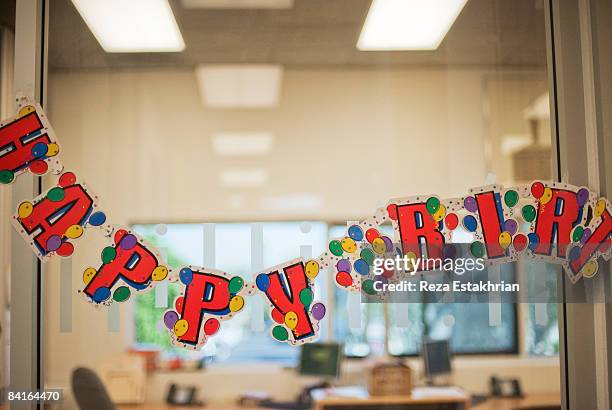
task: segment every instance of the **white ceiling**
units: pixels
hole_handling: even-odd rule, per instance
[[[135,54],[108,54],[104,52],[69,0],[55,0],[51,3],[49,50],[50,69],[152,67],[194,67],[199,64],[241,63],[258,64],[281,64],[287,66],[381,66],[498,65],[522,67],[540,67],[546,64],[544,14],[540,0],[469,0],[437,51],[367,52],[358,51],[355,46],[371,0],[294,0],[292,7],[277,9],[246,9],[184,8],[182,1],[170,0],[186,45],[186,51],[179,53]]]

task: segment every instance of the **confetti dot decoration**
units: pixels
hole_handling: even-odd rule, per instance
[[[319,302],[320,303],[315,303],[312,307],[311,312],[314,319],[319,320],[323,319],[326,313],[326,309],[325,305]]]
[[[312,303],[314,296],[312,290],[308,288],[304,288],[299,294],[299,298],[301,302],[304,306],[308,306]]]
[[[204,334],[207,336],[211,336],[218,332],[221,325],[218,320],[213,317],[212,317],[205,322],[204,323]]]
[[[180,270],[179,274],[179,278],[182,283],[186,286],[187,286],[192,282],[193,278],[193,272],[189,267],[185,267]]]
[[[165,326],[169,329],[173,329],[175,325],[179,318],[177,312],[173,311],[168,311],[164,314],[164,318],[163,318]]]
[[[83,272],[83,283],[86,285],[88,285],[96,274],[97,273],[96,269],[89,267]]]
[[[129,299],[129,298],[131,294],[130,289],[126,286],[119,286],[113,293],[113,299],[117,302],[123,302]]]
[[[586,278],[591,278],[595,276],[598,271],[598,267],[599,267],[597,260],[589,260],[591,261],[587,262],[581,270],[582,276]]]
[[[311,260],[306,263],[305,267],[305,271],[306,275],[310,280],[315,279],[318,275],[320,268],[318,262],[314,260]]]
[[[68,238],[71,239],[76,239],[82,236],[84,232],[84,230],[82,226],[78,225],[71,225],[66,231],[64,235]]]
[[[342,250],[349,253],[353,253],[357,250],[357,246],[354,240],[349,237],[346,237],[342,239],[341,244]]]
[[[188,330],[189,326],[188,322],[184,319],[181,319],[176,321],[173,327],[173,331],[176,336],[180,338],[184,335],[185,335]]]
[[[426,208],[427,212],[431,215],[435,214],[438,210],[440,205],[440,200],[436,197],[431,197],[427,199],[426,204]]]
[[[36,175],[42,175],[46,173],[48,169],[48,165],[45,161],[41,160],[33,160],[29,165],[29,167],[30,171]]]
[[[278,325],[273,328],[272,332],[272,336],[277,340],[282,342],[288,340],[288,332],[286,328],[280,325]]]
[[[359,241],[363,240],[363,230],[357,225],[353,225],[349,227],[348,231],[349,237],[355,241]]]
[[[13,172],[9,170],[0,170],[0,183],[3,184],[9,184],[13,181],[15,177],[14,172]]]
[[[341,256],[343,253],[343,251],[341,243],[339,240],[332,240],[329,244],[329,249],[332,254],[336,256]]]
[[[58,202],[62,201],[65,197],[65,192],[63,188],[59,187],[55,187],[51,189],[47,192],[46,198],[53,202]]]
[[[516,251],[520,252],[524,250],[527,246],[528,242],[528,239],[526,235],[519,233],[514,237],[513,242],[513,246]]]
[[[383,255],[386,251],[387,247],[385,241],[380,237],[376,238],[372,241],[372,247],[375,253],[381,255]]]
[[[229,308],[231,312],[238,312],[242,310],[244,306],[245,302],[243,297],[239,295],[236,295],[231,298],[229,305]]]
[[[479,241],[474,241],[470,246],[470,251],[473,256],[477,258],[481,258],[483,257],[485,252],[485,248],[483,243]]]
[[[571,248],[568,255],[570,260],[575,260],[579,258],[580,256],[581,250],[579,246],[575,246]]]
[[[106,222],[106,217],[105,213],[98,211],[99,212],[94,212],[90,217],[88,221],[89,224],[93,226],[100,226]]]
[[[353,281],[351,276],[348,272],[342,271],[341,271],[337,273],[335,278],[337,283],[341,286],[346,287],[351,286]]]
[[[601,217],[606,209],[606,203],[604,199],[602,198],[598,200],[596,204],[594,213],[596,217]]]
[[[522,209],[521,211],[523,219],[527,222],[533,222],[536,216],[536,211],[533,205],[525,205]]]
[[[45,248],[47,252],[53,252],[58,250],[62,244],[62,238],[58,235],[51,235],[47,240]]]
[[[514,190],[508,190],[504,195],[504,201],[506,205],[507,206],[511,208],[515,206],[518,202],[519,198],[518,192]]]
[[[20,204],[18,208],[18,214],[19,218],[26,218],[30,216],[32,214],[33,210],[33,204],[27,201],[25,201]]]
[[[31,151],[33,156],[36,158],[41,158],[45,156],[47,154],[48,150],[48,146],[47,144],[42,142],[38,142],[33,146]]]
[[[469,196],[464,199],[464,207],[467,211],[472,212],[476,212],[477,210],[477,203],[474,197],[470,196]]]
[[[92,298],[94,302],[99,303],[101,303],[109,299],[111,295],[110,289],[106,287],[99,287],[94,293]]]
[[[285,314],[284,321],[285,325],[290,329],[293,330],[297,327],[298,321],[298,317],[296,313],[292,311],[290,311]]]
[[[475,217],[471,215],[468,215],[463,218],[463,225],[466,230],[470,232],[475,232],[477,229],[477,221]]]
[[[549,203],[552,199],[553,195],[551,188],[547,187],[546,187],[542,195],[539,200],[541,204],[545,204]]]
[[[366,261],[362,259],[359,259],[354,262],[354,267],[355,269],[359,274],[364,276],[369,274],[369,266]]]
[[[53,157],[59,154],[60,150],[59,145],[55,143],[51,143],[47,145],[47,151],[46,156],[49,157]]]
[[[375,239],[379,237],[380,235],[377,229],[372,228],[368,228],[370,229],[366,230],[366,240],[370,243],[372,243]]]
[[[74,173],[70,172],[65,172],[60,176],[58,184],[59,187],[65,188],[69,186],[74,185],[76,182],[76,177]]]
[[[107,264],[111,262],[115,259],[116,255],[116,250],[115,248],[111,246],[107,246],[102,250],[101,257],[103,264]]]
[[[445,220],[445,224],[446,226],[449,230],[453,230],[457,228],[459,220],[458,221],[458,216],[454,213],[450,213],[446,216]]]
[[[534,198],[539,199],[544,193],[544,185],[540,182],[534,182],[531,186],[531,190],[530,188],[531,193]]]
[[[157,281],[161,281],[165,279],[168,275],[169,272],[167,267],[165,266],[160,265],[155,268],[152,273],[152,280]]]
[[[261,273],[263,274],[259,274],[256,278],[256,285],[259,290],[263,292],[267,291],[270,285],[270,280],[267,274]]]
[[[138,240],[136,236],[132,234],[125,234],[121,239],[119,245],[123,250],[130,250],[134,248],[138,242]]]
[[[244,280],[242,277],[238,276],[233,276],[229,282],[228,288],[230,293],[231,294],[237,294],[244,286]]]

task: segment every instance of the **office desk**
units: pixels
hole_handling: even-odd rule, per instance
[[[417,387],[412,390],[412,395],[382,396],[369,396],[365,388],[352,387],[347,394],[346,388],[333,389],[323,389],[313,393],[315,410],[342,410],[346,409],[369,410],[387,409],[392,410],[467,410],[471,408],[471,396],[459,388],[452,387],[446,388]]]
[[[556,406],[560,408],[560,394],[536,394],[527,396],[524,398],[491,398],[484,402],[473,407],[473,410],[525,410],[535,408],[544,408],[547,406],[551,407]]]
[[[367,408],[374,408],[378,409],[388,407],[395,409],[406,408],[410,410],[410,406],[420,409],[431,407],[452,408],[463,404],[465,409],[476,410],[526,410],[538,406],[560,406],[560,396],[556,394],[541,394],[537,395],[530,395],[524,398],[492,398],[471,408],[469,399],[456,401],[445,401],[438,398],[428,398],[419,400],[430,400],[420,402],[412,400],[408,397],[382,397],[368,403],[368,399],[330,398],[324,400],[331,405],[335,402],[341,402],[343,408],[355,407],[359,410]],[[265,410],[265,408],[257,407],[243,407],[236,405],[218,405],[212,404],[202,407],[194,407],[172,406],[161,403],[146,403],[138,405],[119,405],[117,410],[236,410]],[[319,410],[327,407],[314,407]]]

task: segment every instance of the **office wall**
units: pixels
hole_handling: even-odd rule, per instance
[[[63,145],[62,158],[68,169],[78,172],[101,197],[101,203],[115,223],[283,219],[307,219],[344,220],[365,217],[391,197],[430,193],[448,196],[464,194],[468,188],[482,184],[488,170],[485,150],[491,139],[485,105],[503,103],[507,110],[503,125],[495,129],[495,135],[529,133],[521,110],[541,93],[541,78],[533,81],[534,86],[517,88],[510,82],[504,87],[504,75],[492,80],[501,82],[492,98],[483,87],[484,71],[473,69],[441,70],[434,69],[386,70],[289,70],[285,71],[280,106],[261,110],[214,110],[202,106],[193,71],[163,70],[112,72],[52,72],[49,76],[49,116]],[[60,277],[58,261],[50,263],[46,272],[45,369],[49,386],[66,386],[71,368],[79,364],[90,366],[129,347],[131,330],[128,304],[121,307],[121,332],[108,332],[106,309],[98,310],[78,297],[76,290],[82,287],[81,273],[85,267],[97,264],[104,241],[94,233],[88,233],[80,241],[72,261],[72,331],[60,332]],[[270,156],[240,160],[216,157],[211,151],[210,134],[220,131],[252,131],[273,131],[276,143]],[[232,190],[220,184],[217,174],[225,166],[266,167],[271,177],[263,187]],[[527,367],[516,366],[517,374],[542,374],[539,390],[558,390],[558,378],[548,376],[559,368],[547,361],[542,373],[534,373]],[[298,198],[305,195],[317,198],[311,207],[272,207],[268,198]],[[491,368],[485,360],[472,379],[462,377],[460,381],[486,388],[485,376],[507,367]],[[205,378],[208,391],[229,392],[215,384],[216,377]],[[246,375],[243,383],[256,385],[261,376],[256,372]],[[291,380],[278,370],[278,386],[288,386]],[[176,377],[157,375],[152,383]],[[152,392],[165,391],[161,385],[152,384]],[[535,75],[525,73],[528,82]]]

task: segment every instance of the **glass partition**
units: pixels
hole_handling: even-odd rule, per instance
[[[258,270],[298,257],[316,257],[347,228],[345,223],[370,216],[390,198],[436,193],[443,198],[464,196],[470,188],[495,183],[507,186],[553,177],[544,8],[541,1],[469,1],[461,3],[436,46],[390,45],[366,39],[367,21],[376,27],[374,5],[384,1],[306,0],[258,2],[168,1],[185,48],[168,52],[116,49],[104,40],[83,1],[55,0],[50,3],[49,30],[48,115],[62,143],[64,164],[91,185],[114,224],[134,229],[155,246],[174,269],[191,263],[226,270],[249,281]],[[161,317],[180,290],[174,283],[107,308],[95,309],[75,292],[83,286],[83,270],[99,262],[105,238],[89,232],[70,261],[48,263],[45,274],[45,384],[69,390],[72,369],[83,365],[100,372],[112,396],[121,402],[161,402],[175,379],[198,386],[208,403],[229,402],[244,391],[267,389],[279,397],[293,398],[307,381],[282,367],[296,367],[300,350],[275,342],[270,335],[271,320],[263,303],[249,300],[244,314],[224,324],[217,338],[198,352],[172,347]],[[347,359],[339,384],[366,383],[366,359],[379,360],[395,355],[413,367],[420,378],[422,338],[449,339],[455,355],[450,381],[473,393],[488,394],[491,374],[509,374],[527,382],[526,393],[559,395],[559,328],[555,304],[443,304],[426,301],[410,304],[361,304],[333,283],[332,274],[323,272],[316,280],[316,292],[330,309],[322,324],[321,341],[342,342]],[[517,262],[506,267],[508,275],[529,275],[534,267]],[[108,368],[122,369],[136,381],[128,390]],[[219,380],[234,371],[241,374],[230,387]],[[145,364],[135,370],[127,364],[144,357]]]

